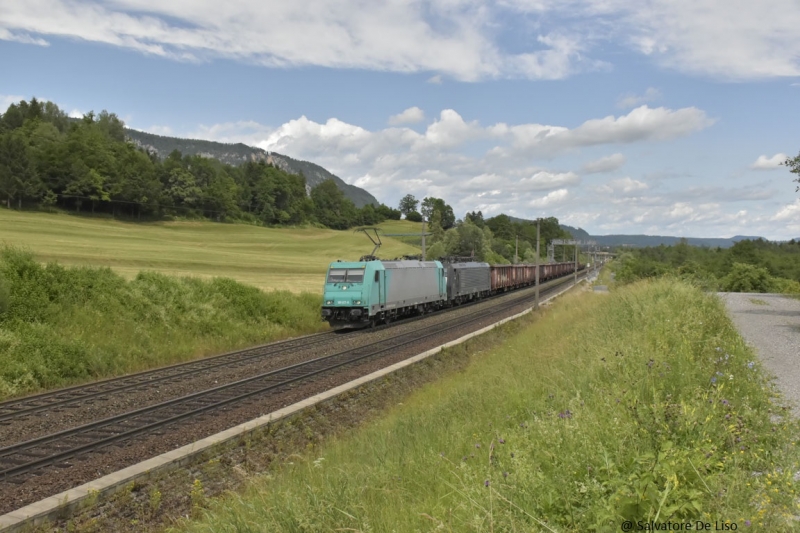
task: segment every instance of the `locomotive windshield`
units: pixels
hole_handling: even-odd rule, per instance
[[[331,268],[328,275],[327,283],[342,283],[346,282],[351,283],[362,283],[364,276],[364,269],[358,269]]]

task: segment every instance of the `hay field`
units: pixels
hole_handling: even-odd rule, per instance
[[[266,228],[241,224],[224,224],[208,222],[173,222],[133,223],[101,218],[92,218],[60,213],[21,212],[0,208],[0,244],[25,247],[41,262],[55,261],[67,265],[107,266],[131,280],[140,270],[150,270],[176,276],[227,277],[268,290],[275,289],[321,293],[323,276],[328,264],[337,259],[355,260],[372,250],[372,245],[364,235],[348,231],[337,231],[314,228]],[[383,238],[384,245],[379,253],[383,258],[418,253],[414,247],[391,238]],[[390,222],[393,233],[398,225],[410,224],[403,222]]]

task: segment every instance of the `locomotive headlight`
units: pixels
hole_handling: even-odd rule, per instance
[[[333,304],[333,300],[327,300],[326,303],[326,305],[331,305]]]
[[[362,303],[361,300],[358,300],[354,301],[354,304],[359,305]]]

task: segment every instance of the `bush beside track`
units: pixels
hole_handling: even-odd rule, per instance
[[[225,278],[205,279],[172,277],[152,272],[142,272],[129,281],[107,268],[64,267],[55,263],[41,265],[27,252],[12,248],[0,249],[0,400],[15,395],[123,374],[286,337],[318,331],[328,328],[319,318],[320,296],[306,293],[296,294],[285,291],[266,292]]]
[[[500,347],[477,358],[464,373],[444,379],[412,395],[385,418],[305,456],[258,480],[242,495],[233,495],[215,504],[200,521],[183,524],[181,530],[214,532],[359,530],[364,531],[619,531],[623,520],[735,522],[739,530],[788,531],[795,527],[798,502],[798,423],[789,418],[750,349],[737,334],[718,299],[687,284],[668,279],[634,284],[604,296],[568,295],[531,326]]]

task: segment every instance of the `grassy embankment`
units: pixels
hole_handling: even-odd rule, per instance
[[[186,222],[136,224],[58,214],[24,213],[0,209],[0,398],[122,374],[327,328],[319,319],[319,294],[328,264],[337,258],[355,259],[372,249],[364,235],[318,229],[272,229],[243,225]],[[387,238],[384,254],[413,253],[415,249]],[[256,287],[282,290],[265,293]]]
[[[323,276],[329,263],[338,259],[356,260],[372,250],[372,245],[364,235],[348,231],[337,231],[313,228],[268,228],[239,224],[223,224],[208,222],[127,223],[108,219],[81,217],[74,215],[21,212],[0,208],[0,244],[23,246],[32,252],[37,260],[45,262],[56,261],[68,265],[108,266],[130,280],[143,270],[154,271],[176,276],[227,277],[259,288],[321,293]],[[379,256],[391,258],[405,254],[420,253],[417,248],[386,237]],[[388,221],[386,233],[417,231],[407,221]]]
[[[211,505],[196,522],[187,522],[177,529],[190,532],[313,531],[619,531],[623,520],[701,520],[737,522],[738,530],[785,531],[794,529],[799,487],[792,475],[798,471],[797,423],[789,420],[749,348],[736,333],[718,299],[688,285],[667,279],[625,286],[604,297],[585,293],[568,296],[504,345],[477,357],[467,370],[422,389],[378,421],[302,456],[255,480],[244,494],[232,495]]]

